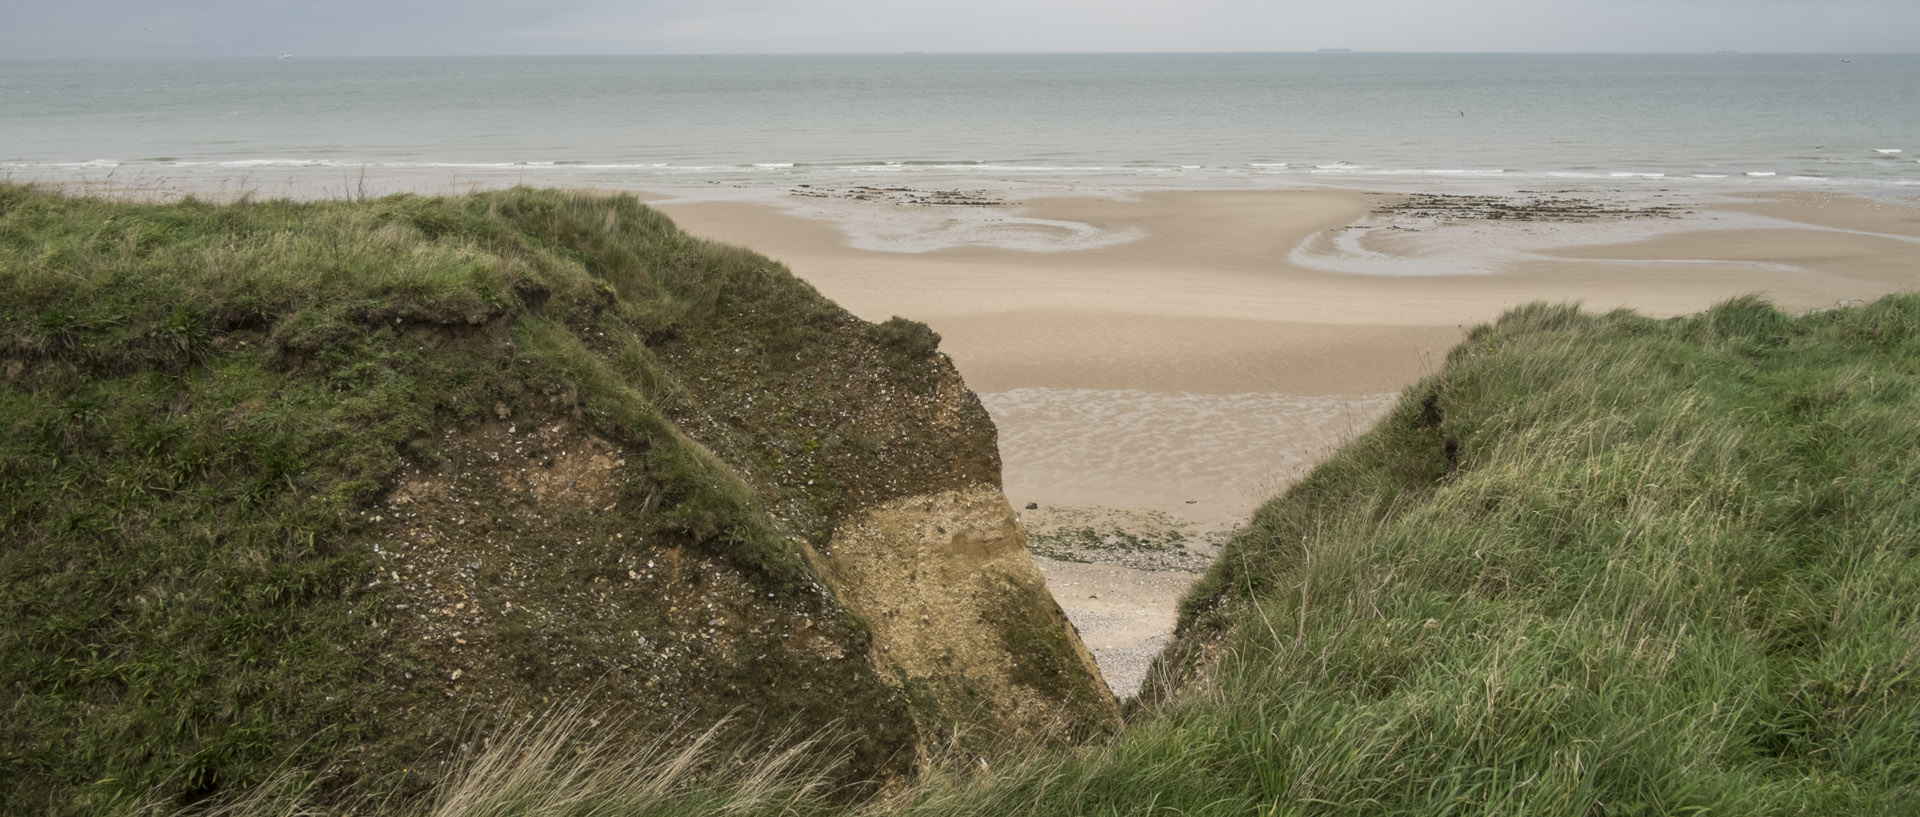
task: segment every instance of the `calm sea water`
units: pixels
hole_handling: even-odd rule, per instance
[[[168,61],[0,61],[0,172],[41,176],[64,168],[229,174],[274,167],[513,170],[527,180],[683,183],[698,180],[917,179],[1086,177],[1174,185],[1404,179],[1603,179],[1616,184],[1711,184],[1899,189],[1920,184],[1920,55],[1422,55],[1410,54],[1150,55],[904,55],[853,56],[332,59]]]

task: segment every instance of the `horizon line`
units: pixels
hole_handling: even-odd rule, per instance
[[[318,59],[596,58],[655,57],[709,57],[962,56],[1136,56],[1323,55],[1346,56],[1371,55],[1471,56],[1476,55],[1555,56],[1912,56],[1920,51],[1750,51],[1734,49],[1696,50],[1375,50],[1341,47],[1328,47],[1310,50],[1167,50],[955,51],[910,49],[882,51],[679,51],[585,52],[445,53],[357,54],[323,53],[300,55],[284,50],[278,53],[186,55],[173,54],[0,57],[1,62],[62,61],[199,60]]]

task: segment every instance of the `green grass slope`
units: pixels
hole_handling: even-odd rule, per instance
[[[1380,424],[1260,511],[1185,604],[1179,640],[1160,663],[1157,686],[1127,732],[1108,746],[1003,772],[988,786],[928,787],[913,813],[1427,815],[1920,814],[1920,297],[1900,294],[1866,306],[1792,317],[1749,297],[1674,321],[1534,304],[1477,329]]]
[[[207,803],[287,775],[317,804],[416,795],[451,766],[466,742],[561,705],[586,713],[602,742],[601,715],[636,737],[729,722],[712,746],[749,746],[787,736],[831,738],[841,783],[901,776],[916,763],[909,697],[874,673],[866,628],[818,582],[804,554],[861,504],[999,480],[991,425],[920,324],[860,322],[761,256],[691,238],[633,199],[523,190],[450,199],[396,197],[367,202],[111,203],[0,185],[0,684],[0,813],[114,813],[136,802]]]

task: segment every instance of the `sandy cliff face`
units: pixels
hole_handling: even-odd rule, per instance
[[[682,425],[740,468],[790,536],[799,541],[828,588],[871,632],[867,661],[909,701],[919,758],[982,755],[1007,742],[1066,740],[1113,727],[1119,712],[1091,657],[1044,585],[1001,487],[996,434],[989,417],[923,326],[897,320],[875,327],[843,314],[820,328],[821,338],[805,353],[751,356],[727,346],[721,356],[702,355],[703,339],[693,335],[664,350],[666,359],[689,365],[704,358],[709,377],[697,381],[701,404],[727,407],[718,417],[686,418]],[[749,395],[725,384],[750,382]]]
[[[1099,728],[1117,718],[1117,706],[1101,682],[1091,656],[1053,600],[1027,552],[1024,536],[998,486],[982,484],[967,488],[901,498],[865,510],[836,531],[824,559],[841,599],[858,611],[873,630],[872,658],[883,674],[908,692],[921,734],[921,749],[931,752],[978,751],[1011,739],[1055,740]]]

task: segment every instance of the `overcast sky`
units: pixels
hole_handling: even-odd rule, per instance
[[[1127,51],[1309,51],[1327,46],[1376,51],[1708,51],[1920,52],[1920,0],[967,0],[231,0],[0,0],[0,58],[250,56],[290,52],[300,56],[701,53]]]

